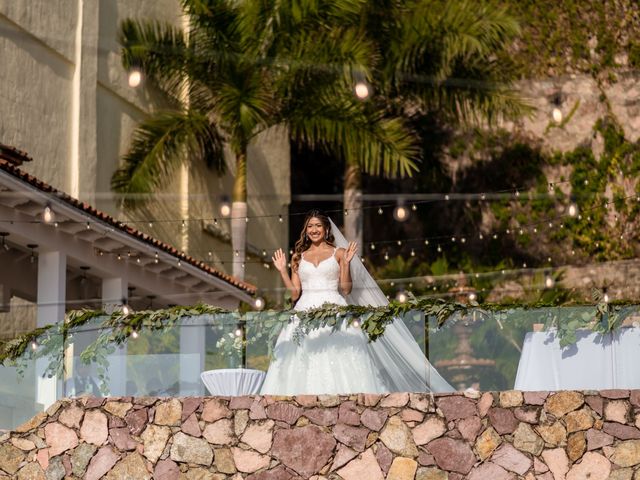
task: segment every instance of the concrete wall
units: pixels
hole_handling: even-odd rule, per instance
[[[126,18],[156,19],[183,26],[178,0],[63,0],[51,2],[33,2],[25,0],[0,0],[0,119],[0,141],[27,151],[35,161],[24,165],[24,169],[57,188],[88,202],[109,213],[130,221],[152,218],[160,220],[150,227],[147,222],[131,223],[136,227],[196,257],[215,261],[226,260],[225,264],[215,263],[216,267],[231,273],[231,246],[206,234],[203,222],[191,222],[186,230],[176,223],[160,222],[169,219],[214,217],[218,214],[220,194],[231,192],[232,175],[221,178],[201,165],[193,165],[186,173],[188,183],[179,175],[155,197],[148,208],[137,212],[119,212],[110,189],[110,180],[129,144],[134,127],[153,110],[162,107],[162,102],[147,88],[130,88],[120,60],[117,32],[119,23]],[[249,156],[249,214],[285,213],[290,200],[289,183],[289,144],[281,131],[262,136],[251,149]],[[260,249],[286,248],[288,239],[287,222],[282,224],[273,219],[251,221],[248,241]],[[247,281],[267,286],[277,285],[280,279],[275,270],[267,270],[259,263],[247,263]],[[186,193],[189,201],[181,205]]]
[[[438,395],[399,393],[379,395],[273,397],[145,398],[78,399],[60,401],[14,431],[0,437],[0,471],[18,478],[92,478],[185,479],[190,478],[268,480],[334,479],[353,480],[470,480],[523,478],[527,480],[628,479],[639,477],[640,467],[640,391],[612,390],[599,392],[522,392],[516,391]]]

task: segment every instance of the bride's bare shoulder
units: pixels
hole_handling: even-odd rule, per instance
[[[345,248],[339,247],[337,247],[335,251],[335,255],[337,260],[341,260],[344,255],[345,251]]]

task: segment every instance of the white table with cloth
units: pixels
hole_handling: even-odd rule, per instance
[[[263,382],[266,375],[264,371],[244,368],[239,368],[235,369],[220,369],[205,371],[201,373],[201,379],[211,394],[215,396],[232,396],[255,395],[259,394]]]
[[[515,382],[514,389],[528,391],[628,389],[640,389],[640,328],[629,327],[616,330],[610,333],[602,334],[585,330],[577,332],[577,343],[561,348],[556,330],[526,333]]]

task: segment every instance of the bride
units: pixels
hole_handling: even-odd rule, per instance
[[[431,366],[401,319],[397,319],[386,327],[385,334],[374,342],[369,342],[367,337],[358,327],[342,324],[338,332],[328,326],[312,330],[300,340],[293,339],[299,320],[295,317],[281,331],[273,353],[274,357],[262,387],[261,394],[284,395],[317,394],[382,393],[397,391],[421,392],[454,390]],[[301,311],[319,307],[326,303],[341,305],[351,304],[381,306],[389,302],[356,255],[357,246],[354,242],[348,243],[326,215],[314,209],[307,216],[291,262],[291,276],[289,276],[285,254],[280,248],[274,253],[273,261],[296,304],[294,310]]]

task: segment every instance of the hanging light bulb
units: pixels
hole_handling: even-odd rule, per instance
[[[378,214],[381,215],[383,214],[383,210],[380,206],[377,211]]]
[[[547,272],[545,275],[545,281],[544,279],[545,287],[545,288],[549,289],[553,287],[555,282],[554,281],[554,280],[550,273]]]
[[[237,337],[241,337],[243,334],[243,329],[241,325],[239,324],[238,324],[234,332],[234,335]]]
[[[563,116],[562,111],[558,108],[557,107],[552,110],[552,117],[555,123],[561,123],[563,118]]]
[[[38,346],[38,344],[36,340],[33,340],[30,345],[32,350],[34,351],[37,350]]]
[[[424,243],[424,244],[428,246],[429,244],[429,240],[425,240]]]
[[[408,297],[405,291],[403,290],[401,290],[397,292],[396,296],[396,300],[400,303],[405,303],[408,299]]]
[[[393,214],[394,219],[399,222],[403,222],[407,220],[409,217],[409,211],[403,203],[399,203],[395,208]]]
[[[569,216],[574,217],[577,215],[578,209],[576,204],[572,203],[573,204],[570,204],[567,210]]]
[[[278,217],[278,221],[281,223],[283,223],[283,219],[282,215],[279,215]]]
[[[261,297],[256,297],[254,301],[254,306],[256,310],[261,310],[264,308],[265,304],[265,302],[263,298]]]
[[[416,204],[412,204],[411,208],[412,210],[413,211],[417,211],[417,207]]]
[[[224,217],[228,217],[231,213],[231,204],[230,204],[228,196],[222,196],[219,209],[220,209],[220,214]]]
[[[122,313],[125,315],[127,315],[131,313],[131,310],[128,304],[126,299],[123,299],[122,304]]]
[[[374,243],[371,243],[370,245],[370,249],[372,250],[376,250],[374,249],[376,248]]]
[[[477,300],[477,296],[475,292],[470,292],[468,296],[468,300],[471,302],[475,302]]]
[[[48,224],[52,223],[55,219],[55,214],[49,205],[46,205],[43,212],[43,219],[44,223]]]
[[[137,88],[142,82],[142,73],[140,69],[138,68],[133,68],[129,71],[128,80],[128,85],[132,88]]]
[[[607,289],[605,288],[603,288],[603,299],[604,303],[608,303],[610,302],[610,298],[607,292]]]
[[[415,255],[415,251],[412,247],[410,254],[412,257],[415,257],[416,253]]]
[[[354,319],[351,324],[351,326],[355,328],[359,328],[360,327],[360,323],[358,319]]]
[[[139,336],[139,334],[137,330],[133,330],[131,334],[131,336],[133,339],[137,339]]]
[[[389,256],[387,252],[385,252],[384,257],[384,258],[387,262],[389,260]]]
[[[354,86],[354,92],[357,98],[361,100],[366,100],[370,95],[370,87],[368,83],[364,80],[359,80],[361,81],[356,82]]]

